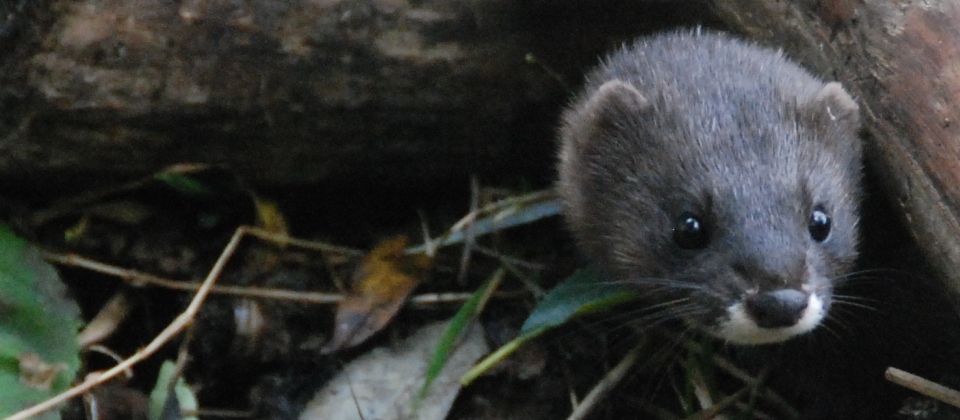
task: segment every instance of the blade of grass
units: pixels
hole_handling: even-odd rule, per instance
[[[499,286],[505,274],[505,269],[500,268],[484,283],[459,310],[451,320],[439,343],[430,361],[424,384],[418,395],[418,400],[422,400],[431,384],[439,375],[454,348],[455,344],[463,334],[473,323],[493,293]]]
[[[470,213],[441,237],[429,242],[436,247],[441,247],[464,242],[469,236],[476,238],[501,230],[529,223],[559,214],[562,208],[560,201],[551,194],[542,191],[518,197],[502,200]],[[427,249],[427,245],[419,245],[405,250],[409,254],[422,253]]]
[[[523,325],[517,338],[509,342],[493,353],[485,358],[461,378],[461,384],[467,385],[488,369],[514,352],[522,345],[549,330],[564,324],[574,318],[600,310],[607,309],[613,306],[636,298],[636,294],[625,284],[600,281],[598,276],[590,269],[582,269],[570,276],[549,292],[534,310]]]
[[[539,329],[529,331],[525,334],[523,334],[505,344],[496,351],[482,360],[475,366],[471,369],[460,379],[461,385],[466,386],[482,374],[517,350],[523,344],[537,337],[551,328],[549,327],[543,327]]]

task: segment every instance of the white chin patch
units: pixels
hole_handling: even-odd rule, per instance
[[[781,342],[796,336],[810,331],[820,324],[825,315],[822,300],[814,294],[810,294],[807,306],[798,322],[790,327],[774,328],[761,328],[749,317],[742,303],[739,302],[727,308],[727,318],[720,322],[718,326],[713,330],[713,334],[720,338],[736,344],[754,345]]]

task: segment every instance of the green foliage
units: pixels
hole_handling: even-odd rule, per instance
[[[175,419],[188,420],[198,420],[197,415],[184,416],[180,413],[184,411],[195,412],[199,407],[197,399],[182,377],[175,377],[178,373],[175,363],[168,360],[161,365],[156,384],[150,395],[149,412],[149,420]]]
[[[65,297],[65,289],[53,267],[46,263],[35,249],[11,232],[7,226],[0,224],[0,391],[0,416],[6,416],[44,400],[68,388],[80,365],[77,331],[80,325],[78,308],[75,302]],[[55,412],[37,418],[46,419],[58,419],[59,414]],[[50,373],[49,379],[43,379],[44,372]]]
[[[520,334],[522,336],[534,331],[553,328],[561,325],[579,316],[610,308],[619,304],[636,298],[636,292],[626,285],[622,283],[602,281],[595,272],[589,269],[581,269],[566,279],[549,292],[537,306],[522,326]]]
[[[439,375],[454,348],[455,343],[471,327],[478,316],[481,309],[499,285],[505,275],[505,270],[500,269],[479,289],[473,294],[452,319],[448,327],[440,341],[430,361],[424,384],[418,397],[422,399],[431,384]]]
[[[510,355],[523,344],[552,329],[583,315],[607,309],[617,305],[637,298],[636,292],[623,283],[609,282],[602,281],[595,272],[588,269],[581,269],[566,279],[549,292],[526,320],[517,338],[509,342],[480,362],[460,380],[465,386],[496,363]]]
[[[154,178],[164,183],[173,189],[187,196],[202,197],[210,196],[212,192],[205,184],[186,174],[174,172],[162,172],[154,174]]]

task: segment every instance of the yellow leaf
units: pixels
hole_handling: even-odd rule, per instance
[[[258,226],[271,233],[282,235],[288,235],[288,227],[286,222],[276,203],[272,201],[264,199],[251,192],[250,193],[251,197],[255,206],[258,220]]]
[[[399,311],[406,299],[416,286],[426,279],[433,265],[433,259],[425,254],[404,255],[407,244],[407,237],[399,236],[382,242],[367,254],[354,274],[350,292],[345,300],[338,305],[333,337],[326,347],[325,352],[333,352],[360,344],[387,325],[394,315]]]

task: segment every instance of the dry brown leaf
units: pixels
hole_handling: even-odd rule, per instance
[[[363,342],[386,325],[400,309],[412,290],[426,278],[433,266],[433,259],[425,254],[404,255],[404,251],[407,245],[407,238],[403,235],[382,242],[366,255],[358,268],[354,273],[350,291],[346,299],[338,304],[333,337],[324,350],[328,353],[355,346]]]
[[[54,381],[59,373],[69,367],[64,363],[58,363],[52,364],[44,360],[37,353],[24,353],[19,356],[20,383],[24,385],[36,389],[46,391],[50,390]]]
[[[118,292],[111,297],[102,307],[98,313],[86,326],[78,335],[78,341],[82,348],[86,348],[105,339],[110,336],[127,317],[131,309],[131,304],[127,296],[122,292]]]
[[[432,358],[449,326],[449,321],[439,321],[421,327],[412,335],[387,347],[376,348],[353,360],[317,392],[300,415],[299,420],[371,420],[439,420],[450,418],[449,412],[461,388],[459,378],[470,369],[477,360],[489,351],[482,329],[476,325],[466,330],[457,345],[453,348],[445,365],[425,394],[418,397],[418,391],[423,386],[425,375],[429,370]]]
[[[136,390],[112,384],[95,388],[90,393],[84,394],[83,399],[87,420],[148,420],[148,413],[149,399],[142,393]]]

